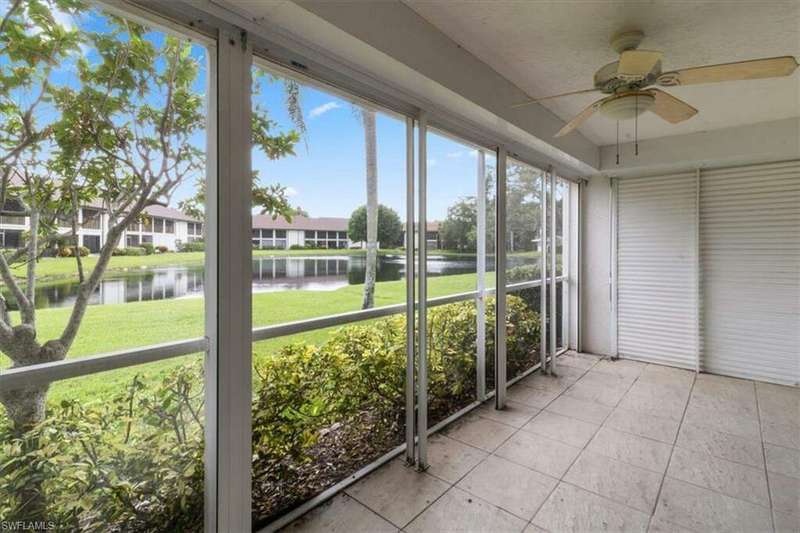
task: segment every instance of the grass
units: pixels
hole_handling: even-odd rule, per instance
[[[204,335],[204,301],[198,297],[89,307],[78,335],[68,357],[75,358],[165,342],[200,337]],[[307,291],[303,290],[253,294],[253,326],[263,326],[359,310],[364,285],[349,285],[335,291]],[[82,377],[55,383],[51,388],[49,400],[55,402],[68,398],[86,400],[107,398],[109,394],[122,391],[137,373],[148,379],[154,379],[189,359],[199,359],[201,354]],[[429,277],[429,298],[475,290],[476,274]],[[256,362],[275,353],[282,345],[301,341],[315,343],[323,341],[333,328],[255,343],[253,355]],[[69,317],[70,308],[40,309],[37,314],[38,337],[43,341],[59,335]],[[375,307],[405,302],[405,280],[380,283],[376,284]],[[0,354],[0,367],[7,367],[11,362]],[[493,284],[493,274],[487,274],[487,287]]]

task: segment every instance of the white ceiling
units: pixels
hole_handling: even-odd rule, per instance
[[[402,0],[409,6],[453,40],[534,97],[582,89],[591,88],[593,74],[599,67],[618,59],[607,43],[613,33],[623,30],[638,29],[646,33],[642,48],[664,51],[663,70],[785,55],[800,57],[800,1],[693,2],[681,1],[543,1],[477,0],[462,2],[434,0]],[[697,132],[800,116],[800,72],[799,68],[792,77],[668,88],[669,92],[700,110],[696,116],[681,124],[670,125],[651,113],[646,113],[639,119],[638,134],[643,139]],[[616,123],[597,114],[580,128],[581,132],[598,145],[614,144],[616,140]],[[596,93],[566,97],[543,104],[566,122],[601,95]],[[633,122],[621,124],[622,142],[633,138]]]

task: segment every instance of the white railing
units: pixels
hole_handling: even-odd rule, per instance
[[[40,385],[102,372],[175,358],[206,351],[208,344],[207,338],[196,338],[186,340],[164,343],[138,348],[85,357],[0,370],[0,389],[20,388],[30,386]],[[253,330],[253,342],[262,341],[337,326],[404,313],[406,309],[406,303],[393,305],[255,328]],[[478,290],[434,298],[426,300],[429,308],[474,299],[479,295]],[[540,286],[541,280],[535,280],[507,285],[507,293]],[[484,290],[484,295],[490,295],[495,292],[493,288]],[[560,275],[555,281],[563,282],[565,277]]]

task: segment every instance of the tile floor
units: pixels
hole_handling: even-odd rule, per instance
[[[404,466],[401,458],[389,463],[290,525],[286,530],[300,532],[442,532],[635,531],[684,532],[735,531],[739,532],[800,531],[800,389],[704,374],[626,360],[612,361],[585,354],[568,353],[559,358],[559,378],[533,374],[509,389],[507,410],[497,411],[485,404],[430,439],[430,469],[422,474]]]

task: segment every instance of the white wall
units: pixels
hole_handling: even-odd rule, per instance
[[[609,355],[611,351],[610,324],[610,262],[611,258],[610,211],[610,179],[604,176],[593,176],[585,188],[583,200],[582,239],[582,295],[581,318],[582,350],[586,352]]]
[[[620,165],[616,165],[616,146],[601,147],[600,168],[603,173],[619,176],[674,172],[706,167],[717,167],[789,160],[796,159],[800,154],[800,118],[793,118],[682,135],[662,137],[639,142],[639,156],[635,155],[633,145],[629,143],[620,146]]]

